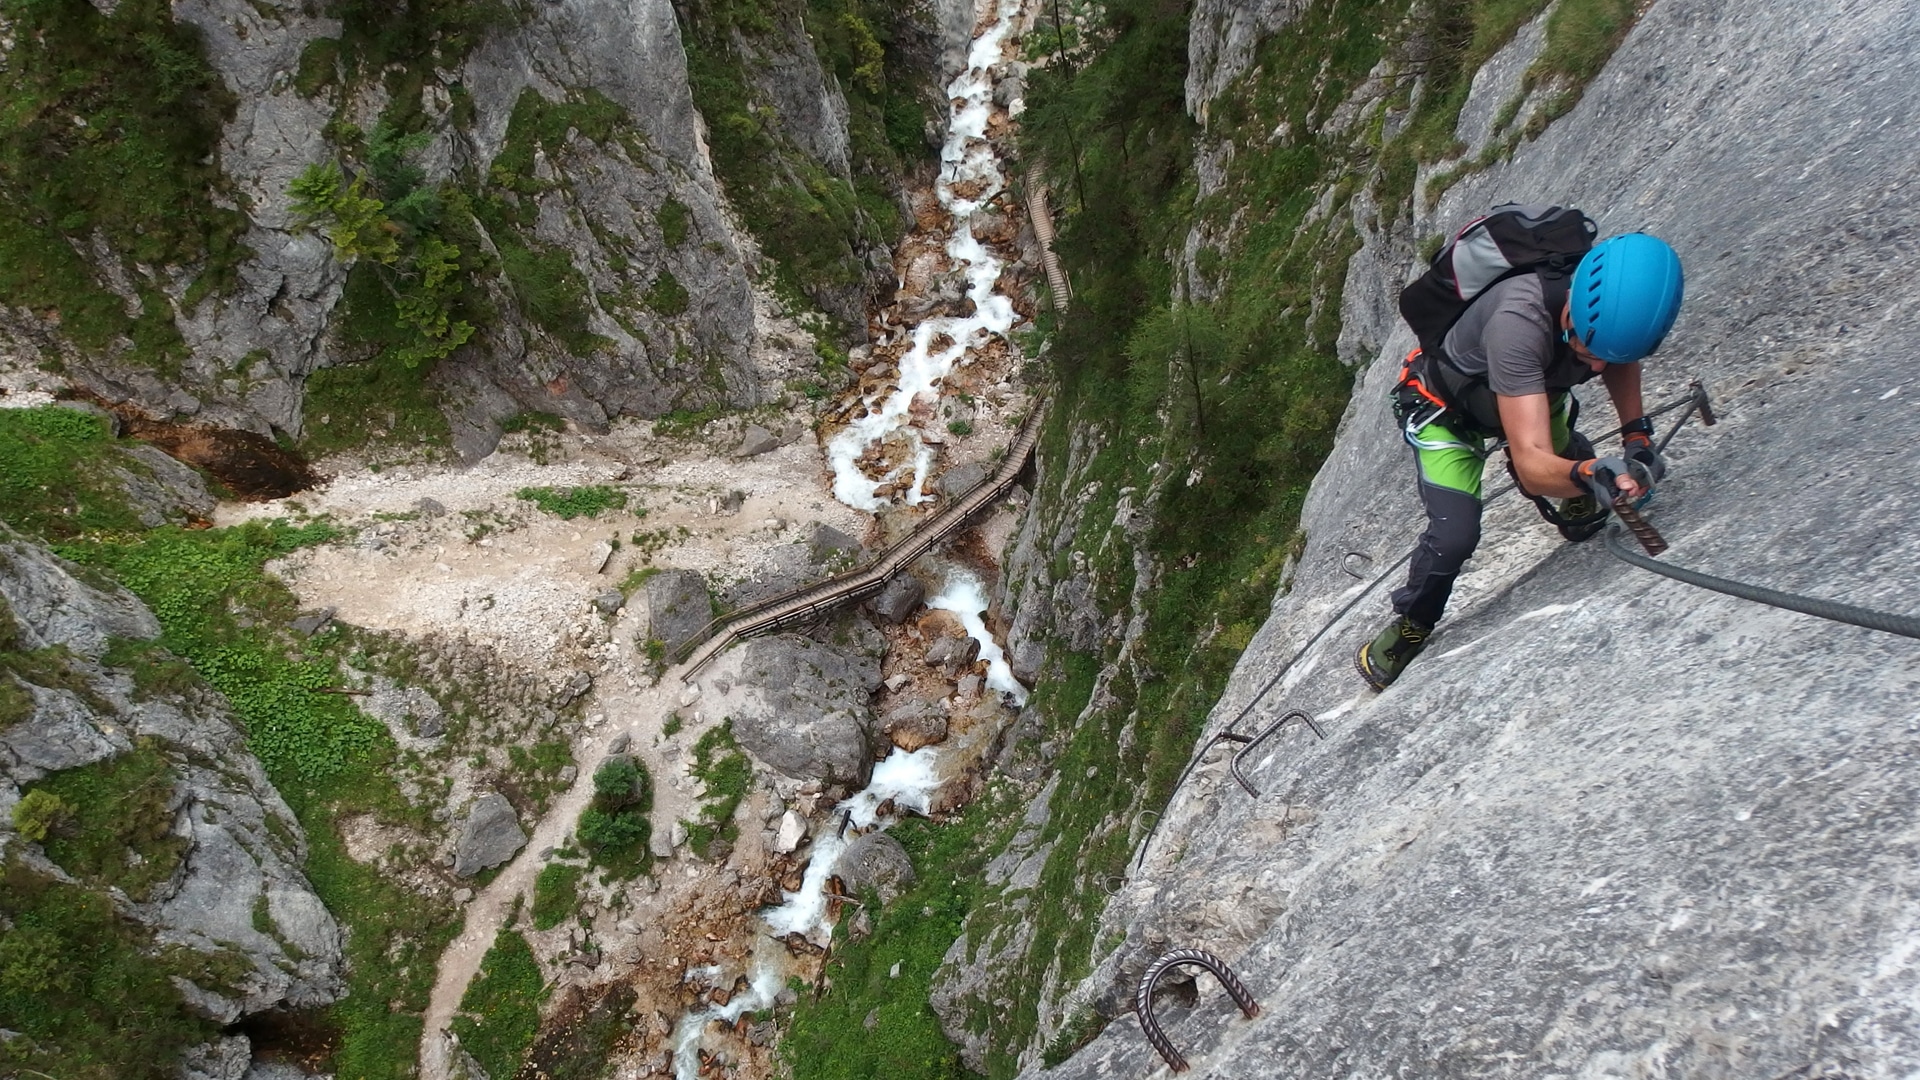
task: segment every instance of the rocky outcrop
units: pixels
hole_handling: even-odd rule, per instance
[[[752,639],[719,657],[701,677],[703,711],[730,718],[735,739],[760,763],[790,779],[854,787],[863,783],[871,766],[873,719],[869,698],[881,684],[878,662],[868,655],[843,651],[794,634]]]
[[[650,577],[643,586],[648,616],[648,639],[660,642],[669,657],[696,637],[713,619],[712,599],[705,577],[696,571],[669,570]]]
[[[1263,1006],[1244,1020],[1204,976],[1196,1006],[1164,1003],[1160,1018],[1198,1074],[1907,1077],[1920,1065],[1911,910],[1920,882],[1911,848],[1920,820],[1905,747],[1920,670],[1916,643],[1706,592],[1630,568],[1595,544],[1568,546],[1511,498],[1489,510],[1486,537],[1438,634],[1398,686],[1374,696],[1348,672],[1347,654],[1387,616],[1384,595],[1366,601],[1286,674],[1263,708],[1318,715],[1325,742],[1294,725],[1249,763],[1257,799],[1225,777],[1220,750],[1178,792],[1099,930],[1125,940],[1071,996],[1066,1010],[1115,1017],[1146,962],[1169,947],[1204,947],[1227,959]],[[1644,367],[1651,401],[1663,401],[1697,377],[1713,391],[1722,423],[1681,433],[1653,518],[1674,544],[1664,560],[1798,592],[1911,612],[1905,581],[1920,544],[1889,507],[1920,497],[1920,478],[1885,463],[1920,433],[1910,404],[1915,308],[1893,284],[1915,272],[1916,27],[1909,12],[1831,3],[1654,2],[1577,108],[1504,162],[1462,180],[1400,235],[1372,237],[1350,266],[1341,347],[1365,368],[1334,451],[1308,497],[1294,581],[1250,645],[1207,730],[1222,731],[1353,594],[1352,551],[1384,570],[1412,543],[1421,518],[1384,397],[1410,340],[1391,303],[1416,258],[1411,242],[1514,196],[1547,193],[1590,210],[1608,234],[1644,228],[1673,242],[1688,266],[1688,304],[1671,339]],[[1125,1017],[1060,1066],[1023,1073],[1061,1078],[1149,1074],[1161,1062]],[[1591,392],[1591,429],[1608,427],[1603,394]]]
[[[116,641],[153,639],[160,629],[152,614],[130,594],[89,584],[51,554],[0,526],[0,612],[20,654],[41,659],[41,666],[0,673],[30,694],[31,711],[0,731],[0,847],[21,853],[42,872],[91,886],[87,875],[69,876],[12,826],[12,811],[22,798],[22,788],[68,770],[97,766],[136,752],[160,762],[174,789],[160,810],[165,834],[149,857],[129,848],[127,859],[175,859],[170,872],[135,889],[103,888],[124,914],[149,928],[160,945],[183,947],[240,968],[217,984],[201,985],[176,976],[176,984],[196,1010],[223,1024],[266,1008],[324,1006],[343,992],[341,931],[299,869],[307,853],[299,825],[254,758],[220,698],[201,687],[179,695],[141,692],[129,668],[110,666],[101,658]]]
[[[1197,0],[1190,17],[1190,57],[1186,85],[1188,111],[1204,122],[1213,101],[1231,82],[1252,67],[1256,46],[1293,20],[1305,5],[1299,0],[1256,0],[1250,3],[1233,0]]]

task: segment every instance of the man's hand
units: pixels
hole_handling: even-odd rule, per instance
[[[1576,463],[1569,473],[1569,480],[1592,494],[1602,505],[1610,508],[1618,500],[1634,501],[1650,488],[1651,478],[1644,465],[1619,458],[1609,458],[1589,459]]]
[[[1629,430],[1624,436],[1625,455],[1627,459],[1644,467],[1652,482],[1656,483],[1664,479],[1667,469],[1664,459],[1655,449],[1652,439],[1651,424],[1643,421],[1644,429]]]

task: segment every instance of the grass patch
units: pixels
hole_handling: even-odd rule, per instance
[[[24,789],[29,796],[38,795],[43,806],[52,801],[59,808],[43,819],[43,846],[49,859],[75,877],[95,886],[119,888],[135,900],[145,900],[155,886],[172,878],[190,842],[173,834],[176,772],[156,741],[143,740],[133,751],[94,764],[56,772]]]
[[[594,518],[603,512],[623,508],[628,500],[625,493],[604,484],[568,488],[540,487],[525,487],[516,492],[517,498],[535,503],[541,510],[567,520],[583,517]]]
[[[378,446],[403,447],[432,458],[441,455],[451,443],[451,430],[435,392],[425,384],[423,370],[408,367],[396,357],[384,353],[368,360],[320,369],[307,376],[305,383],[304,425],[299,443],[301,451],[310,458]]]
[[[722,846],[730,846],[739,834],[734,815],[750,787],[752,776],[751,764],[733,736],[729,720],[708,730],[694,743],[691,773],[707,786],[697,819],[687,824],[690,847],[704,858],[715,858]]]
[[[958,1079],[969,1076],[927,1002],[932,977],[980,897],[982,869],[1000,838],[991,833],[993,799],[978,801],[955,821],[942,826],[914,818],[898,825],[890,833],[902,842],[919,871],[918,882],[891,905],[870,911],[874,933],[855,940],[838,931],[833,957],[824,973],[832,987],[814,998],[802,997],[781,1044],[781,1054],[794,1080],[865,1080],[872,1077]]]
[[[142,525],[127,504],[124,487],[111,470],[116,463],[131,471],[145,472],[145,466],[116,452],[105,421],[96,416],[55,405],[25,409],[0,410],[0,518],[23,532],[51,541],[67,540],[88,533],[136,530]]]
[[[579,906],[578,887],[585,868],[581,866],[561,863],[550,863],[542,869],[535,882],[534,899],[531,911],[531,921],[534,929],[543,931],[554,928],[572,916]]]
[[[0,919],[8,929],[0,938],[0,1025],[14,1034],[0,1043],[0,1071],[10,1076],[56,1076],[64,1080],[168,1080],[177,1075],[182,1050],[217,1034],[217,1025],[190,1012],[169,976],[208,978],[200,963],[178,950],[162,950],[144,927],[119,915],[105,894],[37,874],[9,851],[0,865]]]
[[[475,1058],[490,1077],[511,1077],[517,1073],[538,1032],[540,1012],[549,994],[539,967],[525,938],[513,930],[500,931],[482,962],[479,974],[467,989],[452,1025],[463,1049]]]

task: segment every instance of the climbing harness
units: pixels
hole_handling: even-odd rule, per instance
[[[1148,1041],[1175,1073],[1187,1071],[1189,1065],[1165,1034],[1153,1013],[1153,996],[1161,979],[1176,967],[1197,966],[1212,973],[1247,1018],[1258,1017],[1260,1006],[1242,982],[1220,958],[1204,950],[1183,948],[1170,951],[1154,961],[1142,975],[1135,994],[1134,1009]]]

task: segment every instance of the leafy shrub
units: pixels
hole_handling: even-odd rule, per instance
[[[70,817],[70,809],[58,795],[46,788],[27,791],[13,809],[11,817],[14,827],[27,840],[38,843],[45,840],[51,831]]]

